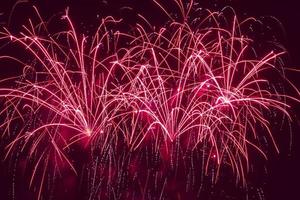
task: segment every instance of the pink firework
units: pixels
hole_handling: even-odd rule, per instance
[[[19,35],[13,35],[5,28],[1,34],[1,39],[22,47],[33,62],[27,65],[23,59],[2,55],[0,59],[12,59],[23,65],[23,73],[19,76],[1,80],[0,97],[5,100],[0,114],[1,118],[2,137],[8,137],[11,141],[6,145],[7,157],[17,151],[25,151],[33,166],[30,184],[39,184],[38,199],[42,196],[46,175],[50,170],[64,172],[70,169],[78,174],[71,151],[74,146],[82,148],[92,159],[94,154],[107,154],[104,159],[106,166],[100,169],[92,169],[96,174],[99,170],[109,183],[115,178],[118,163],[115,158],[120,150],[120,143],[125,145],[129,152],[137,152],[150,144],[162,162],[170,163],[177,166],[180,159],[174,157],[174,144],[178,141],[180,149],[185,152],[200,149],[203,158],[202,173],[211,176],[213,184],[217,181],[223,168],[230,167],[237,181],[246,186],[246,176],[249,169],[249,150],[254,149],[267,160],[267,156],[256,139],[266,135],[278,153],[278,148],[273,138],[266,112],[276,110],[289,118],[287,99],[300,101],[295,97],[280,93],[270,88],[269,80],[263,74],[281,72],[280,58],[284,51],[272,51],[259,58],[256,54],[252,40],[242,33],[243,27],[256,20],[252,18],[240,22],[234,14],[229,24],[225,25],[223,12],[207,12],[207,16],[188,21],[192,7],[192,2],[186,9],[180,1],[176,1],[182,13],[182,20],[176,20],[158,2],[154,1],[172,21],[162,28],[149,30],[141,24],[151,24],[142,15],[138,16],[143,20],[129,33],[117,31],[111,27],[117,27],[123,20],[117,20],[110,16],[103,19],[94,36],[88,37],[77,33],[67,11],[62,18],[68,24],[68,30],[50,35],[44,21],[36,25],[30,21]],[[136,170],[138,164],[133,164],[131,170]],[[4,87],[13,83],[15,87]]]

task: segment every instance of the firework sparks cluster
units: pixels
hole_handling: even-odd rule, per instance
[[[136,179],[135,172],[143,162],[145,153],[139,153],[149,148],[153,155],[153,162],[170,164],[160,164],[156,179],[161,171],[178,168],[180,160],[190,152],[198,153],[201,161],[201,166],[197,171],[204,175],[211,176],[215,184],[223,168],[230,168],[237,181],[246,185],[245,178],[249,169],[248,149],[253,149],[262,156],[268,158],[256,139],[262,134],[268,137],[269,142],[278,150],[270,129],[270,123],[265,113],[275,109],[289,118],[287,99],[297,99],[270,89],[269,81],[262,74],[281,71],[280,57],[284,52],[270,52],[261,57],[257,56],[252,45],[253,41],[242,33],[243,27],[255,19],[250,18],[240,22],[234,14],[228,24],[222,12],[207,12],[206,16],[189,21],[188,16],[192,9],[191,3],[186,9],[178,0],[183,20],[176,20],[161,7],[172,21],[160,29],[153,28],[145,18],[140,15],[141,23],[128,33],[119,31],[114,27],[123,22],[112,17],[103,18],[93,38],[78,34],[67,12],[62,18],[69,27],[66,31],[50,34],[44,21],[36,25],[31,21],[18,36],[5,29],[1,34],[1,39],[22,47],[33,62],[27,64],[23,59],[2,55],[1,59],[14,59],[23,66],[23,73],[19,76],[1,80],[0,96],[4,103],[0,115],[3,120],[0,125],[2,137],[12,138],[6,147],[7,157],[17,151],[25,152],[32,165],[30,184],[40,183],[37,197],[41,197],[47,174],[52,170],[54,174],[63,176],[64,171],[71,170],[78,174],[71,151],[74,146],[88,152],[91,171],[91,189],[97,197],[103,182],[113,185],[114,179],[118,179],[115,184],[122,185],[123,178],[119,168],[124,165],[132,179]],[[166,185],[166,179],[158,191],[161,196]],[[117,154],[125,154],[121,159],[117,159]],[[14,83],[14,87],[3,87],[8,84]],[[163,170],[161,165],[170,167]],[[146,189],[141,189],[142,193],[146,193]],[[134,158],[131,154],[138,154]]]

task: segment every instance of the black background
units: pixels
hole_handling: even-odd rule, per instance
[[[15,4],[16,0],[1,0],[0,5],[0,24],[4,26],[8,26],[12,29],[18,30],[13,24],[22,24],[32,13],[31,5],[36,5],[43,17],[48,18],[55,14],[61,15],[66,7],[70,7],[70,13],[73,20],[83,32],[87,32],[89,29],[93,29],[93,19],[97,19],[97,15],[103,16],[110,15],[122,15],[121,7],[126,6],[133,7],[158,24],[166,18],[162,13],[153,13],[153,10],[158,10],[150,0],[108,0],[104,1],[96,0],[55,0],[33,1]],[[236,10],[237,14],[243,17],[248,16],[260,17],[263,16],[275,16],[282,24],[285,32],[279,37],[279,42],[285,46],[288,52],[288,57],[286,61],[286,66],[295,68],[300,70],[300,7],[297,0],[238,0],[224,1],[216,0],[205,1],[199,0],[200,6],[202,5],[209,9],[218,10],[224,6],[230,5]],[[299,161],[300,147],[299,127],[297,128],[298,121],[300,117],[300,110],[299,104],[293,106],[293,114],[298,116],[298,120],[295,120],[292,142],[292,150],[289,149],[289,133],[277,138],[279,139],[280,154],[270,158],[268,165],[268,176],[265,189],[265,198],[268,200],[284,199],[295,200],[300,199],[300,185],[299,181],[300,169]],[[10,178],[6,174],[7,167],[2,162],[0,169],[0,199],[7,199],[9,187],[11,187]],[[299,89],[300,87],[300,73],[291,72],[287,74]],[[13,73],[13,69],[5,70],[0,68],[1,77],[8,76],[9,73]],[[2,154],[0,159],[3,160]]]

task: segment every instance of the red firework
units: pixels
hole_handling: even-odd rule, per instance
[[[117,151],[118,142],[123,141],[131,152],[139,151],[143,146],[152,143],[163,161],[172,162],[171,144],[177,140],[181,140],[181,148],[187,150],[202,149],[204,158],[203,169],[207,175],[211,168],[216,170],[212,175],[213,182],[217,181],[223,166],[230,166],[237,180],[246,185],[245,177],[249,169],[249,148],[255,149],[258,153],[267,158],[256,139],[262,134],[267,136],[277,151],[277,145],[273,138],[266,112],[276,109],[289,118],[287,99],[300,101],[296,98],[270,89],[268,80],[261,74],[281,71],[280,56],[285,53],[272,51],[258,59],[252,45],[253,41],[241,32],[242,28],[255,19],[249,18],[241,22],[234,15],[229,26],[222,26],[224,15],[220,12],[208,12],[206,17],[188,22],[193,3],[185,8],[181,1],[176,1],[182,13],[183,21],[174,19],[158,2],[154,1],[173,21],[158,30],[147,31],[144,25],[138,24],[130,34],[108,28],[123,22],[112,17],[103,18],[95,36],[89,37],[77,33],[67,11],[63,18],[70,28],[65,31],[53,34],[48,33],[47,28],[43,20],[35,26],[31,21],[18,36],[11,34],[6,28],[1,34],[1,40],[8,40],[19,45],[33,57],[34,62],[27,64],[20,58],[1,55],[1,59],[11,59],[23,64],[23,75],[1,80],[0,97],[5,100],[0,116],[4,119],[0,125],[3,130],[2,137],[7,136],[13,140],[7,145],[7,156],[16,151],[26,151],[34,163],[30,185],[37,179],[36,173],[41,170],[38,198],[41,197],[46,171],[50,167],[63,172],[67,167],[77,173],[76,167],[71,162],[70,149],[75,145],[83,146],[88,151],[109,152],[109,160],[113,159],[113,151]],[[108,183],[112,179],[114,168],[108,165]],[[7,83],[15,83],[15,87],[3,87]],[[112,140],[116,148],[107,149]],[[140,15],[144,23],[151,24],[144,17]],[[22,126],[15,132],[16,123]]]

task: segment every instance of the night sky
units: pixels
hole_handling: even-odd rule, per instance
[[[0,5],[0,26],[8,27],[13,32],[18,32],[22,24],[26,23],[28,18],[32,16],[32,5],[36,5],[40,13],[45,19],[49,19],[54,16],[58,16],[62,15],[67,7],[69,7],[71,17],[77,29],[85,34],[92,33],[97,27],[97,19],[109,15],[125,18],[129,26],[134,26],[135,22],[135,16],[133,13],[141,13],[154,24],[161,27],[168,18],[161,12],[156,12],[158,10],[151,0],[66,0],[20,1],[17,4],[15,0],[1,0]],[[291,114],[295,120],[291,124],[293,131],[291,139],[289,131],[285,131],[274,136],[278,144],[280,151],[279,155],[274,152],[270,157],[265,166],[261,166],[261,171],[268,171],[262,175],[260,171],[253,175],[252,182],[258,182],[259,187],[255,193],[260,193],[259,189],[263,189],[262,196],[256,195],[256,200],[285,200],[295,200],[300,199],[299,182],[300,174],[299,170],[300,140],[299,134],[300,128],[300,105],[296,103],[291,103],[292,107]],[[288,53],[284,58],[285,66],[300,70],[300,14],[297,0],[200,0],[196,0],[200,7],[218,11],[225,6],[233,6],[238,17],[243,18],[253,16],[258,18],[266,16],[273,16],[278,19],[282,26],[275,25],[276,27],[265,37],[269,37],[275,36],[277,42],[281,44],[286,48]],[[28,190],[28,179],[24,178],[17,180],[15,185],[12,180],[22,172],[12,172],[11,162],[4,159],[4,147],[5,142],[0,141],[0,187],[0,199],[31,199],[36,197],[33,194],[32,190]],[[0,79],[18,74],[17,67],[13,66],[9,67],[0,62]],[[54,199],[61,199],[69,196],[72,199],[88,198],[78,192],[68,191],[66,195],[58,195],[51,198]],[[285,75],[295,84],[297,88],[300,88],[300,73],[290,72]],[[7,51],[14,55],[20,55],[20,52],[15,52],[6,48],[4,49],[5,43],[0,40],[0,54],[7,54]],[[231,191],[228,199],[245,199],[243,193]],[[53,32],[64,25],[58,23],[56,28],[52,23]],[[125,6],[133,8],[133,12],[126,11]],[[173,5],[166,4],[172,11]],[[219,195],[216,199],[222,199]],[[83,154],[80,159],[84,160]],[[217,186],[215,190],[220,190]],[[220,186],[226,188],[226,185]],[[16,190],[11,188],[15,186]]]

